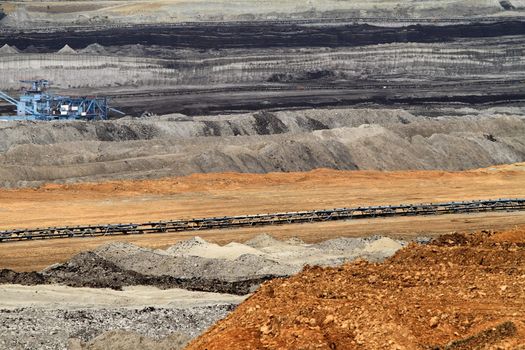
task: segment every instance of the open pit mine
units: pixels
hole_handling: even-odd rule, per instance
[[[0,349],[393,349],[525,349],[525,0],[322,0],[239,1],[8,0],[0,2]]]

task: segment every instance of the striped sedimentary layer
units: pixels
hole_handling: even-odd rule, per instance
[[[490,80],[494,81],[519,80],[525,76],[525,36],[512,36],[503,38],[478,40],[463,40],[451,43],[399,43],[348,48],[334,48],[270,49],[252,50],[236,49],[201,53],[191,50],[178,51],[164,48],[133,45],[105,48],[99,45],[91,45],[77,52],[72,50],[54,54],[23,54],[7,48],[0,55],[0,72],[3,78],[0,84],[1,89],[18,88],[18,80],[38,73],[51,79],[60,87],[103,87],[139,84],[144,85],[192,85],[258,83],[305,83],[345,85],[354,85],[359,82],[378,81],[390,82],[394,80],[399,84],[409,84],[432,81]]]

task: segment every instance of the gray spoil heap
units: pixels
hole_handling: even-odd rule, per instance
[[[442,110],[442,116],[436,117],[425,116],[399,109],[324,109],[257,113],[203,117],[190,117],[175,115],[145,119],[128,119],[93,123],[83,122],[40,123],[24,122],[11,122],[0,124],[0,184],[7,187],[32,186],[47,182],[66,182],[174,176],[205,172],[244,172],[259,173],[279,171],[305,171],[317,168],[380,170],[432,169],[453,170],[487,167],[492,165],[525,161],[525,118],[521,108],[493,108],[485,110],[466,109]]]
[[[154,250],[125,243],[112,243],[101,246],[95,250],[79,253],[66,262],[50,266],[41,272],[18,273],[4,269],[0,273],[0,282],[25,284],[29,285],[54,283],[77,287],[87,287],[121,289],[126,286],[145,285],[167,288],[175,288],[242,295],[252,292],[263,282],[269,279],[289,276],[298,272],[307,264],[312,265],[335,266],[357,258],[362,258],[371,261],[380,261],[392,255],[403,246],[404,242],[377,236],[365,238],[339,238],[316,244],[306,244],[299,240],[279,241],[267,235],[263,235],[244,243],[231,243],[225,246],[209,243],[199,238],[181,242],[165,250]]]

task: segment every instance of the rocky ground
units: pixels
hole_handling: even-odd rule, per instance
[[[140,221],[376,204],[410,203],[523,196],[523,164],[500,166],[525,161],[525,80],[523,0],[420,0],[318,1],[235,1],[10,1],[0,1],[0,89],[18,97],[21,79],[50,79],[58,95],[104,95],[128,117],[100,122],[2,122],[0,126],[0,186],[17,190],[0,190],[0,228]],[[190,349],[268,348],[341,349],[477,349],[525,347],[523,230],[493,234],[487,231],[475,235],[451,234],[429,243],[424,236],[459,230],[503,228],[525,223],[524,213],[489,213],[481,215],[452,215],[445,218],[400,218],[266,228],[283,239],[278,241],[255,228],[201,234],[222,245],[182,235],[124,236],[119,244],[112,238],[14,243],[0,247],[0,266],[12,268],[0,270],[0,348],[140,349],[179,349],[210,326],[209,330],[189,345]],[[0,102],[0,115],[13,115],[13,106]]]
[[[446,235],[427,245],[410,245],[385,262],[376,264],[360,261],[333,268],[311,267],[291,278],[274,280],[267,283],[225,319],[219,322],[198,339],[191,343],[187,349],[222,349],[226,348],[259,349],[299,348],[310,349],[489,349],[521,349],[525,344],[525,322],[523,315],[525,296],[523,262],[525,251],[523,245],[524,230],[515,230],[501,234]]]
[[[51,309],[44,309],[33,307],[0,310],[0,324],[3,330],[0,340],[0,347],[12,349],[61,349],[96,348],[96,343],[102,339],[93,339],[106,331],[115,330],[124,330],[128,332],[124,336],[120,332],[120,340],[104,335],[105,341],[118,346],[119,342],[130,343],[139,340],[132,346],[144,346],[148,344],[162,346],[154,341],[167,337],[164,341],[169,344],[169,349],[182,349],[190,338],[197,335],[233,309],[235,305],[215,305],[204,307],[193,307],[185,309],[147,307],[138,309],[128,308],[123,309],[115,308],[106,309],[100,308],[65,310],[58,307]]]
[[[28,349],[36,347],[44,349],[81,348],[125,347],[133,339],[154,348],[178,349],[230,311],[244,298],[226,294],[187,292],[171,288],[178,287],[195,290],[205,290],[224,293],[246,294],[253,291],[264,279],[288,276],[300,271],[305,264],[319,264],[325,266],[334,266],[358,257],[372,261],[379,261],[393,254],[406,243],[384,237],[335,239],[315,244],[306,244],[298,240],[280,241],[263,234],[243,244],[236,243],[220,246],[197,238],[179,243],[165,250],[151,250],[120,243],[102,246],[94,251],[81,253],[65,263],[51,266],[41,272],[24,273],[2,270],[0,292],[5,299],[0,306],[0,327],[5,330],[0,338],[0,346],[15,349]],[[146,284],[169,289],[161,290],[141,287]],[[78,287],[109,287],[120,291]],[[134,333],[113,332],[121,330]],[[128,285],[140,285],[130,289]],[[24,288],[18,284],[31,285]],[[71,288],[62,285],[76,286]]]
[[[51,266],[40,273],[24,274],[2,271],[2,282],[22,282],[31,286],[0,284],[0,291],[7,299],[0,309],[0,323],[3,329],[0,344],[5,347],[20,349],[40,348],[59,349],[137,349],[147,347],[151,349],[182,349],[188,341],[210,328],[189,344],[189,349],[262,348],[276,349],[284,346],[296,348],[318,348],[457,349],[489,348],[518,349],[524,345],[523,294],[523,228],[497,233],[485,231],[474,234],[447,234],[433,240],[423,239],[408,244],[388,238],[342,238],[307,245],[298,240],[279,241],[269,236],[260,236],[243,244],[214,245],[197,238],[183,242],[164,250],[149,250],[123,244],[113,244],[100,247],[92,253],[105,261],[105,266],[82,253],[64,264]],[[265,283],[242,303],[243,296],[197,292],[141,286],[123,287],[118,278],[133,282],[133,275],[200,277],[208,273],[231,280],[269,270],[282,276]],[[122,291],[74,287],[46,283],[59,281],[63,284],[88,285],[98,281],[113,280]],[[115,275],[117,265],[121,274]]]
[[[310,9],[299,9],[292,1],[251,4],[241,1],[233,7],[223,3],[157,1],[149,6],[139,2],[4,2],[6,15],[0,29],[0,88],[17,97],[21,80],[46,78],[52,81],[57,93],[67,95],[100,95],[110,97],[112,104],[129,115],[124,120],[90,123],[1,123],[0,137],[0,185],[7,187],[39,185],[48,182],[96,181],[119,178],[147,178],[205,172],[239,172],[304,171],[322,167],[338,169],[433,169],[458,170],[524,161],[523,110],[525,73],[523,1],[483,1],[459,2],[435,1],[309,2]],[[0,114],[13,114],[13,105],[0,104]],[[181,23],[181,10],[189,22]],[[249,18],[237,10],[252,12]]]

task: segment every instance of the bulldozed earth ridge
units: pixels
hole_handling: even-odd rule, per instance
[[[232,313],[190,344],[187,349],[331,349],[521,349],[525,344],[525,320],[522,313],[525,308],[525,229],[516,229],[495,234],[486,231],[471,235],[459,234],[444,235],[427,245],[411,244],[383,263],[377,264],[360,261],[333,268],[309,267],[291,278],[275,280],[266,283]]]
[[[374,261],[379,261],[390,256],[404,245],[405,241],[395,241],[386,237],[352,238],[340,238],[329,240],[316,244],[306,244],[298,239],[290,241],[280,241],[268,235],[260,235],[244,244],[233,242],[223,247],[206,241],[198,237],[178,243],[165,250],[153,250],[119,242],[103,245],[92,251],[81,252],[64,263],[51,265],[41,271],[17,272],[7,269],[0,270],[0,284],[42,285],[47,284],[60,284],[73,287],[108,288],[120,290],[124,287],[137,285],[152,286],[165,289],[171,288],[243,295],[253,292],[260,284],[267,280],[291,275],[298,272],[305,264],[310,263],[331,266],[360,257]]]
[[[238,115],[209,116],[192,118],[180,115],[99,122],[50,122],[45,124],[32,122],[7,122],[0,125],[0,185],[7,187],[37,186],[49,182],[79,182],[178,176],[196,173],[229,172],[256,173],[306,171],[318,168],[329,168],[343,170],[461,170],[525,161],[525,118],[521,108],[505,107],[486,110],[462,109],[440,111],[446,114],[435,117],[399,109],[314,109],[295,111],[261,112]]]

